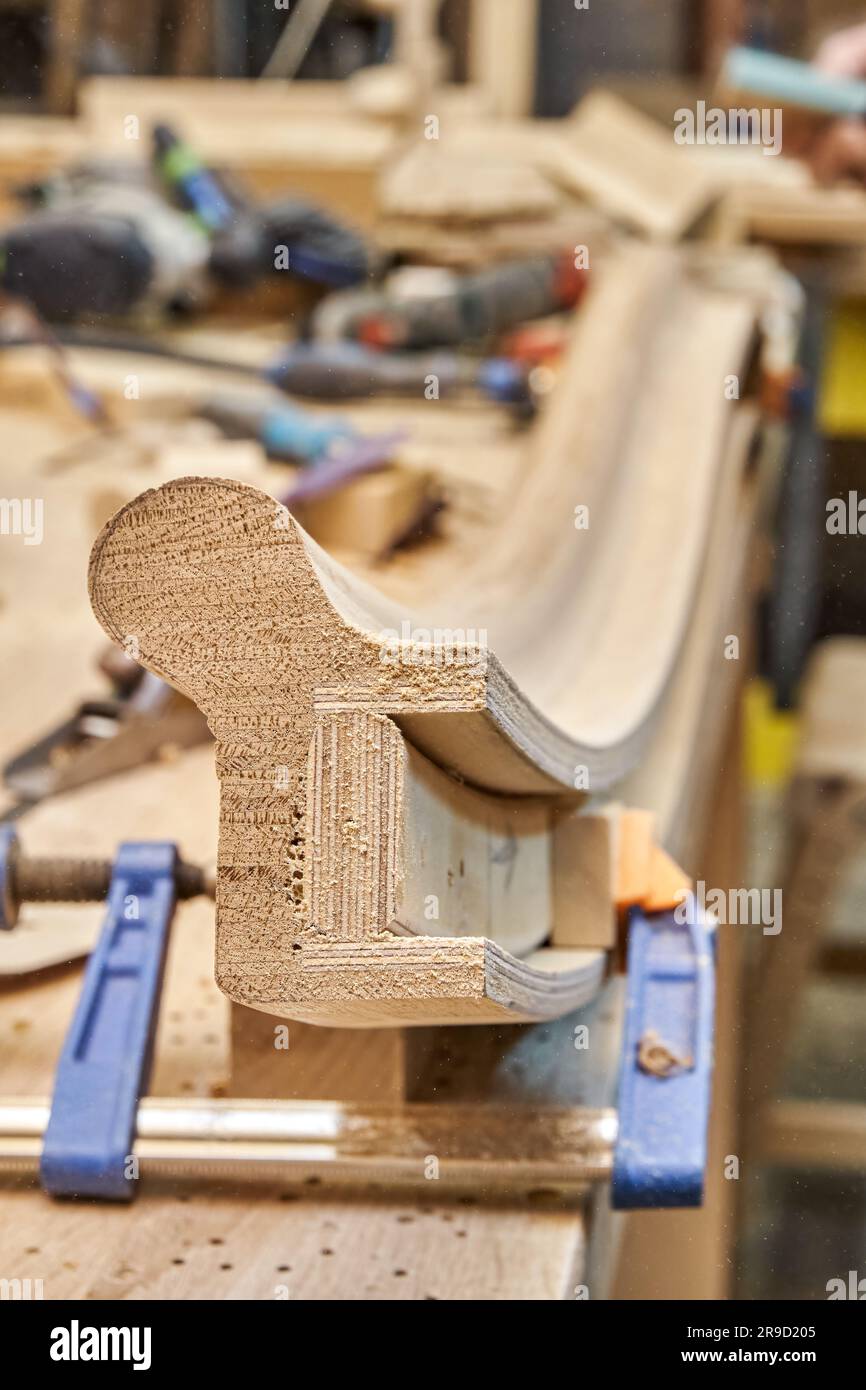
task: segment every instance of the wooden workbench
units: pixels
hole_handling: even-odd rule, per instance
[[[623,1225],[608,1212],[604,1191],[588,1204],[539,1191],[520,1204],[464,1199],[457,1203],[372,1193],[326,1198],[313,1189],[238,1191],[147,1183],[135,1205],[121,1208],[55,1202],[21,1182],[0,1189],[0,1276],[43,1279],[46,1298],[552,1299],[607,1295]],[[571,1019],[541,1028],[395,1031],[360,1035],[291,1025],[291,1049],[278,1055],[267,1044],[266,1016],[231,1008],[213,983],[213,923],[210,903],[180,906],[170,952],[151,1094],[170,1096],[251,1094],[394,1099],[401,1086],[411,1099],[500,1099],[518,1113],[540,1081],[548,1098],[559,1103],[610,1104],[610,1071],[591,1085],[571,1042]],[[86,433],[37,361],[3,364],[0,397],[8,448],[2,486],[8,495],[44,497],[47,536],[41,548],[4,540],[0,641],[16,680],[4,699],[0,756],[7,757],[99,688],[93,662],[104,640],[90,612],[84,582],[87,554],[105,511],[165,473],[121,447],[58,470],[56,453]],[[172,838],[191,861],[214,859],[218,790],[208,746],[44,802],[20,818],[19,833],[28,851],[111,855],[123,838]],[[709,1211],[631,1218],[625,1236],[630,1255],[620,1296],[722,1296],[731,1228],[731,1185],[713,1181]],[[454,455],[472,440],[473,476],[458,480],[450,543],[427,557],[428,565],[453,563],[453,546],[475,544],[496,509],[489,504],[520,468],[521,445],[495,409],[416,411],[416,451],[454,479]],[[0,1095],[45,1095],[80,986],[81,961],[0,984]],[[98,908],[26,907],[19,932],[37,931],[61,913],[79,952],[99,926]],[[722,1066],[715,1149],[729,1152],[732,1070]],[[165,366],[140,363],[144,403],[165,385]],[[660,1271],[654,1253],[670,1232],[685,1256]],[[420,558],[408,556],[388,582],[411,589]],[[103,357],[87,379],[103,383],[124,366]],[[273,489],[276,470],[263,463],[244,479]],[[362,413],[369,423],[388,406],[367,405]],[[183,449],[169,457],[184,472]],[[712,881],[726,882],[731,862]],[[232,1076],[231,1034],[238,1050]]]
[[[584,1210],[541,1191],[521,1206],[475,1204],[390,1200],[382,1194],[324,1200],[314,1191],[164,1189],[149,1183],[131,1208],[55,1202],[20,1182],[0,1189],[0,1277],[43,1278],[45,1298],[123,1298],[506,1299],[571,1297],[586,1276]],[[148,486],[157,467],[130,456],[128,442],[107,461],[101,444],[70,466],[56,470],[57,453],[87,434],[35,357],[29,363],[5,359],[0,370],[0,402],[7,448],[1,488],[6,495],[45,499],[45,541],[39,548],[7,536],[0,552],[0,634],[7,671],[16,673],[4,696],[0,755],[4,760],[101,688],[94,661],[105,642],[86,601],[86,557],[107,508]],[[207,746],[44,802],[19,819],[19,836],[29,852],[111,855],[124,838],[172,838],[191,861],[214,860],[218,788]],[[168,965],[151,1093],[169,1096],[223,1094],[230,1088],[230,1009],[213,982],[213,911],[205,901],[178,908]],[[6,979],[0,985],[0,1095],[49,1094],[58,1053],[81,986],[81,959],[74,964]],[[419,411],[417,448],[425,459],[453,460],[457,442],[473,437],[497,487],[508,486],[520,449],[498,413],[485,407],[461,412]],[[324,1054],[335,1074],[355,1047],[356,1034],[345,1034],[343,1049],[292,1024],[295,1045],[277,1064],[297,1072],[272,1083],[271,1093],[309,1090],[311,1071]],[[79,953],[99,927],[99,908],[28,906],[16,934],[35,933],[61,916]],[[465,506],[457,507],[457,528],[486,510],[477,504],[484,477],[464,481]],[[143,402],[165,378],[166,367],[141,362]],[[99,385],[122,365],[103,358],[88,370],[88,380]],[[272,489],[280,472],[264,464],[247,480]],[[577,1055],[567,1041],[562,1053],[568,1069]]]
[[[0,1188],[0,1277],[43,1278],[46,1297],[398,1299],[557,1299],[608,1294],[621,1237],[629,1254],[615,1292],[624,1297],[719,1297],[725,1293],[733,1192],[721,1179],[719,1156],[731,1150],[733,1063],[719,1067],[710,1203],[704,1212],[612,1220],[602,1192],[593,1202],[568,1202],[548,1191],[516,1204],[398,1198],[379,1192],[335,1199],[315,1191],[169,1189],[149,1183],[130,1209],[57,1203],[26,1186]],[[40,350],[5,355],[0,365],[0,404],[7,446],[1,486],[5,495],[44,498],[47,538],[39,548],[5,537],[0,552],[0,641],[15,683],[3,700],[0,753],[3,760],[65,717],[80,699],[98,691],[95,657],[105,641],[86,601],[85,578],[89,547],[105,518],[142,489],[186,473],[213,472],[278,492],[289,475],[230,445],[194,442],[180,427],[155,447],[151,428],[165,400],[213,388],[213,381],[157,361],[75,356],[89,383],[106,394],[124,427],[116,441],[91,440],[52,380]],[[291,1025],[291,1049],[275,1059],[265,1016],[231,1008],[213,983],[213,909],[199,902],[179,908],[169,961],[151,1093],[168,1096],[232,1094],[396,1097],[500,1100],[516,1109],[539,1087],[560,1103],[610,1103],[578,1068],[568,1019],[549,1029],[478,1029],[367,1037]],[[389,594],[408,597],[423,579],[456,569],[482,546],[522,468],[523,439],[493,406],[370,402],[349,412],[363,430],[411,426],[406,464],[435,471],[452,492],[442,542],[401,557],[387,576]],[[146,767],[42,804],[21,817],[20,834],[28,851],[111,855],[124,838],[171,838],[191,861],[215,858],[217,786],[208,746],[169,762]],[[0,1095],[46,1095],[82,977],[79,963],[0,982]],[[20,933],[63,919],[79,952],[98,928],[100,912],[91,908],[29,908]],[[389,133],[376,129],[373,152],[361,161],[362,193],[344,209],[364,221]],[[734,1028],[735,951],[727,951],[723,1033]],[[233,324],[230,351],[256,361],[260,345]],[[717,885],[734,881],[735,857],[729,850],[711,874]],[[138,375],[139,401],[126,401],[123,384],[130,370]],[[659,1265],[656,1253],[671,1241],[680,1255]],[[355,558],[354,567],[379,583],[375,568]],[[77,462],[69,463],[70,444],[81,443]]]

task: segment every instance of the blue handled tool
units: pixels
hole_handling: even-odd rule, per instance
[[[169,929],[176,902],[177,848],[168,843],[122,845],[115,861],[101,936],[88,962],[81,996],[61,1054],[40,1166],[41,1183],[52,1195],[84,1196],[131,1200],[137,1189],[130,1166],[138,1102],[148,1083]]]
[[[323,419],[292,405],[249,397],[216,397],[199,406],[198,414],[213,422],[229,437],[257,439],[271,459],[305,464],[305,469],[300,478],[280,500],[289,508],[325,496],[366,473],[383,469],[393,462],[395,454],[408,435],[406,431],[398,430],[367,437],[359,435],[345,419]]]
[[[619,1209],[699,1206],[702,1202],[707,1150],[707,1129],[712,1091],[715,968],[714,963],[714,923],[698,917],[680,924],[672,911],[648,916],[635,908],[629,919],[626,1013],[618,1099],[619,1126],[613,1166],[612,1205]]]
[[[724,87],[733,92],[748,93],[762,100],[773,101],[835,117],[866,118],[866,83],[858,80],[840,78],[822,72],[811,64],[748,47],[734,47],[728,52],[722,69],[721,80]]]
[[[192,148],[167,125],[160,122],[153,130],[154,157],[158,170],[207,232],[212,233],[226,227],[235,215],[235,210],[216,177],[201,161]]]
[[[356,432],[345,419],[325,419],[281,400],[263,396],[222,394],[206,400],[197,410],[199,415],[217,425],[226,436],[232,438],[254,438],[260,442],[269,458],[290,462],[310,462],[318,460],[332,451],[335,446],[357,438]]]

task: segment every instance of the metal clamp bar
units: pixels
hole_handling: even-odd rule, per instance
[[[324,1188],[380,1186],[426,1193],[448,1189],[524,1199],[528,1192],[544,1189],[571,1199],[583,1197],[591,1185],[609,1178],[617,1115],[608,1108],[521,1107],[518,1124],[513,1106],[478,1106],[432,1103],[370,1108],[340,1102],[146,1098],[139,1103],[134,1150],[143,1180],[217,1182],[224,1193],[230,1185],[302,1184],[312,1180]],[[37,1168],[50,1108],[46,1099],[0,1098],[0,1175],[28,1173]]]

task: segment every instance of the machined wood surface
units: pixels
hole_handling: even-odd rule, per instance
[[[754,303],[705,289],[671,253],[635,248],[604,273],[576,324],[560,388],[536,428],[527,478],[493,543],[460,585],[430,599],[422,619],[361,583],[322,551],[269,496],[215,479],[180,479],[133,501],[106,526],[93,551],[90,581],[94,612],[115,640],[135,638],[144,662],[197,701],[214,732],[222,787],[217,950],[218,981],[229,997],[271,1013],[342,1025],[539,1019],[571,1011],[595,992],[604,973],[603,952],[544,945],[552,929],[554,817],[617,787],[647,756],[671,693],[710,553],[731,542],[716,517],[723,481],[734,501],[744,459],[727,445],[739,409],[725,385],[746,372],[755,329]]]

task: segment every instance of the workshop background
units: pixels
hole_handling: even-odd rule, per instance
[[[866,448],[866,156],[823,181],[810,164],[813,131],[793,118],[780,154],[706,146],[682,175],[675,113],[715,101],[736,45],[809,63],[827,36],[866,19],[866,3],[830,0],[358,0],[42,0],[0,0],[0,461],[3,823],[32,855],[105,855],[116,838],[176,839],[199,872],[171,950],[151,1094],[276,1098],[256,1040],[271,1018],[228,1004],[213,982],[213,908],[208,895],[218,813],[209,734],[197,709],[103,637],[85,595],[87,556],[102,525],[138,492],[184,475],[239,478],[283,500],[319,543],[369,581],[399,592],[468,563],[479,527],[502,513],[520,481],[528,435],[561,384],[569,318],[582,312],[587,279],[624,236],[709,257],[742,250],[761,290],[778,271],[785,293],[765,311],[779,360],[764,361],[755,396],[770,421],[777,476],[749,551],[754,637],[742,650],[740,884],[782,894],[786,922],[778,937],[744,926],[723,1062],[729,1168],[711,1229],[643,1224],[630,1238],[596,1221],[590,1276],[617,1298],[819,1299],[866,1276],[866,529],[858,508]],[[80,1244],[33,1186],[0,1195],[0,1278],[45,1280],[46,1297],[254,1298],[285,1280],[294,1297],[452,1297],[435,1283],[441,1233],[475,1240],[471,1277],[512,1239],[512,1214],[467,1203],[455,1212],[401,1207],[379,1277],[357,1273],[347,1246],[360,1238],[349,1198],[320,1205],[309,1233],[286,1199],[292,1239],[280,1247],[275,1219],[229,1190],[165,1196],[155,1221],[128,1242],[112,1211],[95,1268],[82,1268]],[[0,944],[0,1097],[46,1094],[101,918],[97,907],[55,902],[34,876],[33,902]],[[382,1072],[406,1062],[353,1041],[336,1083],[314,1028],[299,1027],[291,1047],[304,1084],[289,1094],[363,1103],[383,1096]],[[436,1092],[460,1094],[458,1029],[442,1030],[417,1066]],[[554,1297],[544,1235],[534,1264],[510,1271],[502,1297]],[[466,163],[461,176],[428,175],[423,148],[441,135]],[[434,420],[416,400],[434,367],[456,393]],[[511,1088],[528,1087],[544,1053],[512,1056]],[[555,255],[579,244],[591,255],[564,277]],[[471,322],[474,298],[496,326],[482,344]],[[547,279],[521,279],[519,263],[549,257]],[[799,107],[773,92],[730,104]],[[506,1054],[514,1046],[507,1028],[489,1029],[489,1046]],[[539,1192],[534,1207],[552,1222],[556,1194]],[[348,360],[337,351],[350,338],[367,355]],[[264,379],[271,394],[260,402],[247,387]],[[102,896],[100,873],[77,896]]]

